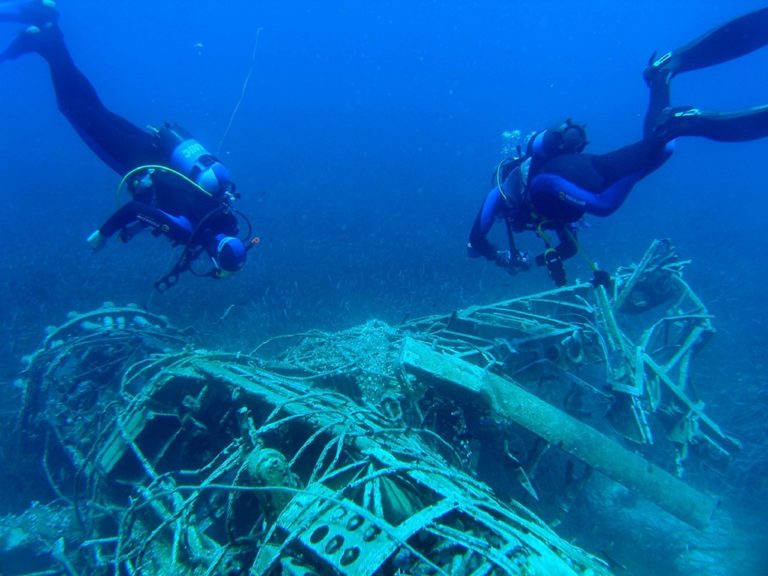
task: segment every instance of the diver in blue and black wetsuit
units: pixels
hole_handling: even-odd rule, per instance
[[[58,12],[54,0],[0,0],[0,22],[18,22],[30,25],[0,55],[0,63],[34,51],[48,62],[59,108],[85,142],[102,160],[123,177],[123,183],[132,195],[132,200],[120,208],[97,230],[87,238],[94,250],[100,249],[109,237],[117,233],[126,242],[139,230],[148,229],[156,235],[164,235],[174,243],[185,246],[185,250],[173,270],[155,284],[161,291],[173,285],[183,271],[189,270],[198,275],[221,277],[241,269],[246,261],[246,246],[238,237],[238,218],[232,205],[236,192],[227,169],[198,142],[177,125],[166,125],[159,130],[145,131],[110,111],[104,106],[90,82],[75,65],[57,24]],[[192,268],[192,262],[203,254],[209,255],[212,267],[204,272]]]
[[[671,155],[671,141],[680,136],[697,136],[728,142],[752,140],[768,136],[768,105],[727,113],[704,111],[693,107],[670,107],[670,79],[680,73],[710,66],[742,56],[768,44],[768,7],[732,20],[686,45],[657,58],[653,55],[643,74],[651,94],[642,140],[606,154],[583,154],[587,139],[584,127],[569,120],[530,136],[519,157],[501,163],[497,169],[494,187],[486,197],[470,232],[468,251],[471,257],[483,256],[512,272],[530,269],[529,257],[515,247],[514,234],[526,231],[536,232],[544,240],[545,250],[534,259],[538,265],[545,266],[557,286],[567,283],[563,261],[577,253],[576,224],[586,214],[608,216],[620,207],[635,184],[664,163]],[[505,220],[510,250],[498,250],[486,237],[497,219]],[[597,273],[593,282],[607,284],[607,275]],[[551,232],[557,236],[557,244],[550,237]]]

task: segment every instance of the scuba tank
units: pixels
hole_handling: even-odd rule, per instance
[[[233,186],[230,179],[229,170],[199,142],[184,129],[178,125],[166,123],[164,127],[157,131],[158,145],[159,150],[168,158],[170,167],[187,177],[198,185],[212,196],[217,198],[232,190]]]

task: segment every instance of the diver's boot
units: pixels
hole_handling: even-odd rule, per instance
[[[647,65],[643,72],[643,76],[646,83],[649,87],[661,85],[668,85],[671,79],[675,74],[674,64],[675,60],[674,56],[672,52],[668,52],[657,58],[655,51],[651,56]]]
[[[0,22],[18,22],[24,24],[40,26],[57,22],[59,17],[59,13],[55,0],[0,0]]]
[[[700,109],[690,106],[682,106],[680,107],[669,107],[664,109],[658,116],[652,129],[653,135],[665,142],[668,142],[680,136],[691,135],[699,135],[699,129],[705,114]]]
[[[27,28],[20,33],[0,54],[0,63],[9,60],[13,60],[25,54],[35,52],[45,56],[61,39],[61,33],[59,28],[54,24],[50,23],[41,27],[34,25]]]

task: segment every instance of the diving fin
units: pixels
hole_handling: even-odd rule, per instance
[[[59,14],[55,0],[8,0],[6,1],[0,1],[0,22],[15,22],[24,24],[41,26],[43,25],[57,22]]]

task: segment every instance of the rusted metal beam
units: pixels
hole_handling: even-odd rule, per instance
[[[401,364],[407,371],[432,378],[437,382],[459,387],[482,397],[496,414],[513,421],[630,489],[647,498],[678,518],[701,529],[707,525],[718,503],[716,498],[693,488],[659,467],[623,447],[615,441],[528,392],[511,380],[503,378],[457,358],[437,352],[428,345],[408,337],[403,344]]]

